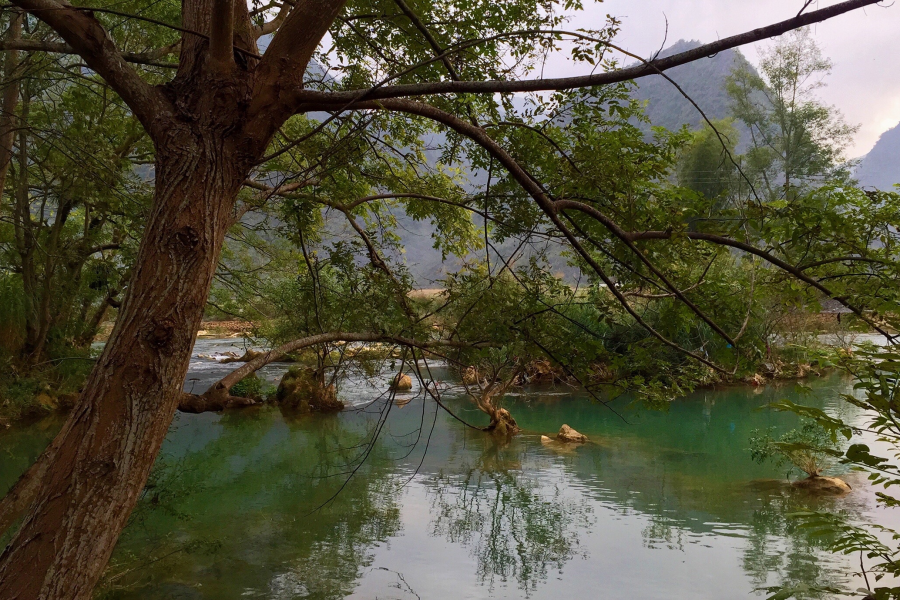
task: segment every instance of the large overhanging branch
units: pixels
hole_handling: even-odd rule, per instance
[[[12,0],[13,4],[27,11],[51,27],[84,59],[88,66],[100,75],[123,99],[148,131],[155,132],[155,124],[168,120],[174,112],[170,103],[160,91],[143,80],[139,75],[125,60],[99,21],[89,11],[52,0]]]
[[[319,45],[343,7],[345,0],[299,0],[279,28],[258,66],[253,101],[248,112],[254,116],[250,128],[259,127],[267,131],[271,129],[271,121],[280,121],[291,112],[290,100],[283,97],[284,90],[303,86],[303,78],[309,62]]]
[[[817,280],[805,274],[803,269],[794,266],[751,244],[746,243],[724,236],[700,232],[686,232],[678,234],[691,239],[709,242],[715,244],[732,247],[759,257],[838,302],[856,315],[892,343],[899,337],[889,332],[866,314],[861,308],[853,304],[845,297],[837,294]],[[647,240],[663,240],[670,239],[676,235],[671,232],[659,231],[636,232],[630,235],[632,241]]]
[[[821,283],[803,272],[810,267],[797,267],[751,244],[720,235],[701,232],[680,232],[676,234],[670,231],[625,232],[607,216],[592,206],[579,202],[568,200],[559,200],[554,202],[557,211],[575,210],[587,215],[609,228],[617,230],[617,237],[627,241],[632,246],[634,242],[649,240],[669,240],[679,236],[734,248],[759,257],[838,302],[851,311],[889,340],[893,340],[895,337],[866,315],[862,309],[849,302],[847,298],[835,293]],[[818,261],[823,265],[833,261]],[[847,260],[847,257],[840,257],[836,260]]]
[[[74,48],[67,43],[35,40],[0,41],[0,51],[14,51],[43,52],[55,54],[78,54]],[[151,66],[167,68],[177,68],[177,64],[159,60],[167,55],[177,53],[178,43],[166,47],[143,53],[122,52],[121,56],[126,62]]]
[[[418,102],[398,100],[369,101],[357,104],[355,108],[390,110],[425,117],[447,126],[477,143],[497,159],[510,173],[568,240],[577,253],[590,265],[622,305],[640,325],[662,342],[718,370],[722,369],[703,357],[677,345],[657,332],[631,307],[626,298],[560,218],[561,212],[565,210],[577,210],[590,216],[601,224],[623,242],[646,264],[647,260],[633,242],[650,239],[667,239],[675,236],[670,232],[627,232],[606,215],[589,205],[568,200],[555,200],[549,197],[543,189],[518,163],[483,130],[432,106]],[[723,236],[689,231],[688,237],[728,246],[756,255],[844,305],[877,331],[892,341],[895,337],[871,319],[860,309],[796,267],[752,245]],[[711,320],[695,306],[689,303],[689,307],[708,324]]]
[[[325,105],[341,105],[366,100],[455,93],[469,93],[484,94],[546,91],[592,87],[627,81],[657,74],[675,67],[700,60],[723,51],[784,34],[789,31],[830,19],[857,9],[878,4],[883,0],[849,0],[832,6],[800,15],[791,19],[713,42],[691,50],[618,70],[583,76],[514,81],[448,81],[375,87],[370,89],[335,92],[324,92],[298,89],[294,96],[298,103],[315,103]]]

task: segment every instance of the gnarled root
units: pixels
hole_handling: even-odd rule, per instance
[[[511,415],[507,409],[500,408],[495,410],[491,417],[491,421],[486,430],[494,434],[510,436],[518,434],[520,429],[515,420]]]

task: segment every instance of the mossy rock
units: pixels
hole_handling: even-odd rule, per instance
[[[254,373],[235,384],[229,391],[230,395],[237,397],[246,398],[259,402],[263,401],[265,396],[264,392],[265,382]]]
[[[283,407],[303,413],[312,412],[337,412],[344,409],[344,403],[337,399],[335,385],[324,386],[319,375],[314,368],[290,368],[284,375],[276,392],[275,398]]]
[[[390,389],[394,391],[408,391],[412,389],[412,381],[411,377],[405,374],[398,373],[396,377],[391,381]]]
[[[566,443],[585,443],[588,441],[588,437],[578,432],[566,424],[563,424],[556,437],[558,441]]]
[[[836,477],[813,476],[792,483],[794,487],[816,495],[842,495],[851,491],[851,486],[841,479]]]

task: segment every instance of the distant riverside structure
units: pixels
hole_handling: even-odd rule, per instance
[[[848,308],[836,300],[831,298],[821,300],[821,314],[835,314],[839,315],[852,313],[852,311]]]

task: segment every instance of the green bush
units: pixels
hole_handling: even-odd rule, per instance
[[[270,385],[264,380],[259,378],[255,373],[240,381],[231,388],[230,393],[233,396],[247,398],[259,401],[264,400],[274,392],[275,387]]]
[[[830,463],[829,458],[837,452],[837,444],[826,429],[813,420],[806,420],[800,428],[791,430],[776,439],[773,435],[773,429],[762,431],[757,429],[751,433],[750,444],[751,459],[761,464],[770,460],[779,466],[789,463],[811,477],[819,476]]]

